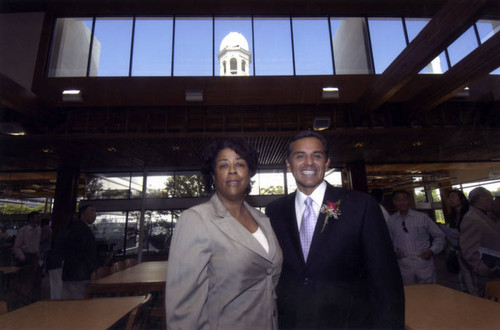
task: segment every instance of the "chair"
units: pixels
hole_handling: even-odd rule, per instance
[[[6,301],[0,301],[0,315],[6,314],[8,311],[8,306]]]
[[[27,265],[22,267],[15,275],[9,283],[9,288],[7,293],[9,304],[12,310],[28,305],[38,300],[39,300],[41,291],[40,287],[41,275],[40,267],[36,264],[32,265]]]
[[[149,313],[149,310],[147,305],[151,298],[151,294],[148,294],[145,298],[143,302],[133,309],[130,313],[126,326],[125,330],[134,330],[147,329],[147,325]]]
[[[500,302],[500,281],[491,281],[486,283],[485,292],[485,298],[492,300],[496,302]]]
[[[91,273],[91,281],[94,281],[106,276],[107,276],[113,273],[112,268],[109,266],[104,266],[97,269]]]
[[[137,264],[137,259],[133,258],[129,258],[125,260],[125,264],[126,268],[133,266]]]
[[[126,268],[126,265],[124,260],[119,261],[115,262],[114,262],[111,267],[113,273],[120,271]]]

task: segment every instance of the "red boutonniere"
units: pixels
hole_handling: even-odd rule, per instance
[[[341,214],[340,209],[340,204],[341,200],[339,200],[336,202],[327,201],[327,203],[322,205],[320,211],[322,213],[326,214],[326,217],[321,231],[322,233],[327,224],[330,217],[333,217],[334,219],[338,219],[339,215]]]

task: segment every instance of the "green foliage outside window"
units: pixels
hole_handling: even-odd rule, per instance
[[[29,207],[24,205],[8,204],[6,205],[0,206],[0,214],[4,214],[8,215],[13,214],[27,214],[31,212],[36,211],[43,213],[44,211],[44,205],[42,205],[34,207]]]
[[[270,186],[268,187],[259,189],[259,194],[262,195],[280,195],[285,193],[284,190],[283,186]]]
[[[420,203],[426,203],[427,201],[426,195],[425,192],[417,192],[419,193],[415,193],[415,202]]]

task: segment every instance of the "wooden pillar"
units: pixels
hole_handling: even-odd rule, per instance
[[[71,168],[62,168],[57,171],[57,180],[54,198],[54,209],[52,221],[52,238],[55,239],[71,220],[75,212],[77,197],[79,177],[80,173],[79,169]]]
[[[365,164],[364,160],[357,160],[346,164],[347,172],[348,170],[349,186],[351,189],[368,193],[368,189]]]

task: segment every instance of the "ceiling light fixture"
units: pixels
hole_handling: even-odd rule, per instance
[[[465,98],[469,96],[470,96],[470,91],[469,87],[465,87],[463,90],[459,91],[456,93],[455,93],[454,97],[461,98]]]
[[[1,122],[0,125],[0,133],[17,136],[21,135],[25,135],[26,133],[24,129],[20,123],[16,122]]]
[[[330,117],[316,117],[314,118],[313,129],[316,131],[320,131],[328,129],[330,126]]]
[[[62,95],[62,101],[65,102],[82,102],[82,95],[80,90],[72,89],[74,90],[63,90]]]
[[[202,102],[203,100],[203,91],[201,90],[186,90],[185,93],[185,98],[187,102]]]
[[[338,99],[339,97],[339,89],[336,87],[323,87],[322,90],[322,99]]]

